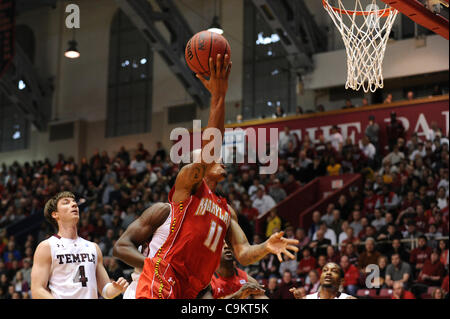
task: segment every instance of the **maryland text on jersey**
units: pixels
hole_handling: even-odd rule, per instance
[[[230,215],[228,212],[208,198],[202,198],[200,203],[194,215],[204,215],[206,211],[216,216],[220,219],[227,225],[229,225],[230,221]]]

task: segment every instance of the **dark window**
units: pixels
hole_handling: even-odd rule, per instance
[[[106,136],[110,137],[149,132],[151,127],[152,93],[153,55],[150,47],[139,31],[122,11],[118,11],[112,22],[111,31],[109,57],[108,92],[106,131]]]
[[[286,57],[286,53],[280,42],[279,36],[269,27],[251,1],[246,0],[244,7],[244,63],[243,96],[243,110],[242,112],[244,119],[264,117],[269,117],[273,115],[277,106],[281,106],[285,113],[294,113],[296,104],[295,88],[296,82],[295,74],[292,73],[289,63]]]

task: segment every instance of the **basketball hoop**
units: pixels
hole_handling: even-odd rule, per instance
[[[358,90],[362,87],[365,92],[374,92],[379,88],[383,88],[382,64],[388,39],[398,11],[386,5],[384,9],[379,8],[376,0],[351,0],[355,2],[354,10],[347,10],[342,3],[342,0],[335,0],[339,3],[337,7],[331,6],[328,0],[322,0],[323,5],[341,34],[346,48],[347,60],[347,79],[345,87],[346,89],[350,88],[354,90]],[[366,2],[365,9],[361,2]]]

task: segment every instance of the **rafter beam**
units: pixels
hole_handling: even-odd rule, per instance
[[[39,131],[45,131],[47,127],[51,105],[51,95],[52,91],[49,85],[42,80],[39,76],[33,65],[19,45],[15,42],[15,55],[12,63],[0,79],[0,89],[5,95]],[[21,86],[19,81],[23,81]]]
[[[116,2],[122,10],[130,19],[135,26],[140,30],[147,41],[160,55],[174,74],[179,80],[193,99],[195,103],[202,107],[207,107],[209,104],[209,93],[200,82],[193,74],[186,65],[184,58],[184,48],[189,39],[193,36],[193,32],[175,5],[172,0],[155,0],[161,10],[155,10],[148,0],[116,0]],[[162,32],[158,29],[155,23],[159,21],[162,23],[169,33],[171,39],[166,39]]]

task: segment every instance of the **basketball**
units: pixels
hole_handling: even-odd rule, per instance
[[[208,31],[202,31],[195,34],[187,43],[185,51],[185,57],[187,64],[191,70],[197,74],[208,77],[210,76],[209,63],[209,57],[216,57],[218,53],[223,56],[227,54],[231,56],[230,46],[225,37],[217,33]]]

